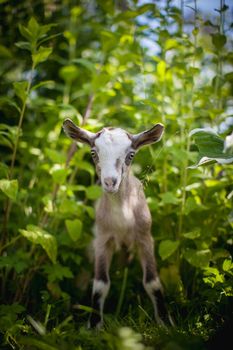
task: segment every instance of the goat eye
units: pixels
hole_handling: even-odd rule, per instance
[[[129,165],[132,160],[133,160],[135,153],[136,152],[129,152],[126,157],[125,163],[127,164],[125,165]]]
[[[91,155],[93,159],[97,158],[97,152],[96,151],[92,149],[91,151]]]
[[[128,155],[129,160],[132,160],[134,157],[135,153],[134,152],[130,152]]]

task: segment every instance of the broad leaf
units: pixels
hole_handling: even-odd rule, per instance
[[[51,168],[50,172],[52,176],[55,183],[59,184],[63,184],[66,180],[66,178],[69,172],[69,169],[66,169],[59,166],[59,164],[55,164],[53,168]]]
[[[27,81],[24,81],[20,82],[16,82],[13,84],[16,95],[21,99],[22,103],[24,103],[25,102],[27,98],[27,93],[28,83]]]
[[[42,246],[42,247],[46,252],[52,262],[54,263],[56,262],[57,254],[57,242],[55,237],[46,231],[37,226],[33,225],[28,225],[26,229],[27,230],[21,229],[20,228],[19,232],[30,241],[35,244],[38,244]]]
[[[60,77],[65,81],[71,82],[75,80],[78,76],[78,68],[74,65],[69,65],[62,67],[59,72]]]
[[[198,227],[196,230],[185,233],[183,233],[183,236],[188,239],[192,239],[193,240],[199,237],[200,235],[200,230]]]
[[[32,38],[32,34],[28,28],[20,24],[19,25],[19,30],[21,35],[30,42]]]
[[[78,219],[74,219],[76,220],[67,220],[65,221],[66,225],[70,238],[74,241],[76,241],[80,238],[82,230],[82,222]]]
[[[20,42],[16,42],[15,44],[18,48],[23,49],[30,51],[31,51],[31,46],[29,42],[23,41],[18,41]]]
[[[87,187],[86,191],[86,195],[88,199],[92,199],[93,200],[97,199],[101,196],[102,192],[102,190],[100,186],[95,185]]]
[[[39,50],[36,53],[32,54],[32,59],[35,67],[40,63],[46,61],[46,60],[52,52],[52,48],[47,48],[40,46]]]
[[[2,179],[0,181],[0,190],[11,199],[14,200],[16,200],[17,195],[18,191],[18,180],[14,180]]]
[[[164,260],[171,256],[177,249],[179,245],[179,241],[178,241],[165,240],[161,242],[159,246],[159,254],[162,259],[163,260]]]
[[[231,149],[227,150],[224,150],[224,140],[217,135],[213,130],[209,129],[195,129],[190,132],[190,136],[194,138],[196,144],[199,151],[199,158],[197,164],[189,167],[190,169],[196,168],[201,165],[212,162],[217,162],[221,164],[227,164],[233,162],[233,153]]]
[[[187,249],[184,253],[184,258],[192,265],[199,268],[203,268],[208,266],[211,256],[211,251],[208,249],[203,250]]]
[[[222,34],[218,33],[212,35],[212,40],[213,44],[217,50],[221,50],[226,43],[227,41],[226,36]]]

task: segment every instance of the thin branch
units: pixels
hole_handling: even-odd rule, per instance
[[[87,123],[89,116],[90,118],[91,111],[93,104],[94,98],[94,94],[91,94],[89,97],[87,106],[85,112],[83,116],[83,120],[82,121],[81,126],[83,126]],[[73,142],[70,147],[67,153],[66,163],[65,164],[65,168],[68,168],[69,164],[75,153],[77,148],[76,142]],[[57,197],[57,194],[60,188],[60,185],[58,184],[57,183],[54,187],[52,194],[52,204],[54,205],[55,202]],[[48,220],[48,213],[45,213],[43,217],[42,216],[41,224],[40,224],[42,227],[46,225]]]

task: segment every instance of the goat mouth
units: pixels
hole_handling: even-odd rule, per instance
[[[109,194],[116,194],[118,191],[118,189],[110,188],[112,189],[107,188],[109,189],[105,188],[104,187],[104,192],[105,192]]]

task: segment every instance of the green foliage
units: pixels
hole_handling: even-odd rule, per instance
[[[213,130],[197,129],[191,131],[190,136],[193,136],[199,152],[199,158],[197,166],[192,166],[189,168],[194,168],[207,163],[215,161],[221,164],[227,164],[233,162],[233,153],[230,147],[224,148],[224,140],[217,135]],[[227,136],[230,137],[232,138],[232,136]]]
[[[44,230],[43,231],[40,227],[33,225],[27,225],[27,230],[21,229],[19,231],[22,235],[23,236],[33,243],[41,245],[42,247],[46,252],[53,263],[57,262],[56,261],[57,255],[57,242],[54,236],[53,236]]]
[[[10,199],[15,200],[18,192],[18,181],[16,180],[10,180],[12,181],[5,179],[1,179],[0,182],[0,188],[3,193],[10,198]]]
[[[228,7],[224,6],[215,12],[217,17],[204,22],[201,13],[194,12],[187,31],[181,9],[176,7],[173,1],[146,3],[119,1],[99,1],[55,2],[38,0],[32,7],[24,2],[2,1],[1,43],[0,48],[1,95],[0,100],[0,203],[1,211],[0,271],[1,288],[0,331],[4,346],[16,349],[123,349],[156,347],[162,349],[203,349],[203,343],[222,322],[229,319],[233,285],[232,252],[233,215],[232,208],[232,110],[233,80],[232,57],[232,24],[227,21]],[[94,203],[101,195],[102,190],[96,183],[95,170],[87,146],[81,145],[74,146],[61,129],[64,118],[71,118],[77,124],[95,132],[106,126],[120,126],[132,133],[138,133],[158,122],[165,124],[165,135],[160,143],[140,150],[133,163],[133,170],[143,183],[153,219],[152,234],[155,240],[155,250],[171,313],[177,324],[175,332],[163,330],[153,324],[151,305],[138,289],[141,277],[140,267],[135,263],[124,269],[114,260],[110,301],[106,306],[106,329],[99,333],[89,332],[84,328],[89,312],[93,266],[90,245],[95,214]],[[118,315],[112,320],[108,314]]]

